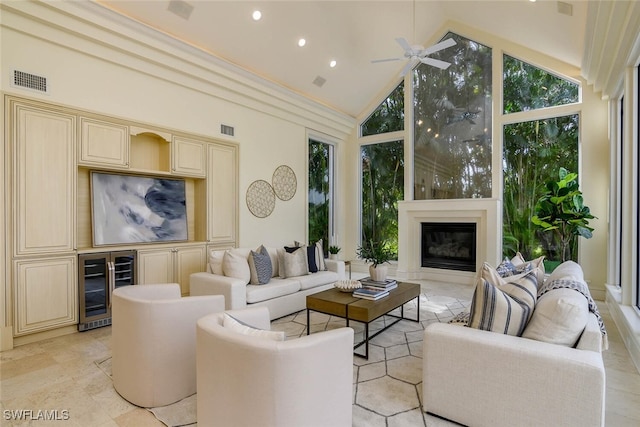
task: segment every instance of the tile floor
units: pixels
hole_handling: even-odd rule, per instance
[[[98,368],[96,362],[110,356],[110,328],[108,327],[29,344],[0,353],[0,426],[38,426],[57,425],[90,427],[113,426],[163,426],[149,411],[133,406],[121,398],[113,389],[110,378]],[[448,426],[454,424],[422,413],[420,409],[421,383],[422,329],[430,322],[448,320],[469,305],[473,287],[423,281],[419,281],[422,287],[420,324],[403,320],[372,340],[369,360],[354,357],[354,394],[353,425],[394,427],[409,426]],[[598,304],[608,329],[610,349],[603,354],[607,377],[606,426],[611,427],[640,426],[640,375],[634,366],[604,304]],[[285,330],[288,336],[293,337],[306,333],[306,314],[302,312],[273,322],[273,329]],[[6,419],[16,410],[46,410],[68,420],[60,421],[18,421]],[[343,326],[342,320],[316,313],[311,318],[312,331]],[[412,316],[416,310],[414,305],[405,309],[406,316]]]

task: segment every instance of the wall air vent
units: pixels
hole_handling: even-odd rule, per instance
[[[17,70],[13,70],[13,73],[11,77],[11,86],[28,89],[39,92],[49,94],[49,88],[47,82],[47,78],[33,74],[22,71]]]
[[[230,136],[234,136],[234,127],[223,124],[221,124],[220,132],[222,134]]]

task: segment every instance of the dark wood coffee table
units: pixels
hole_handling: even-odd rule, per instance
[[[420,284],[398,282],[398,287],[390,291],[389,295],[376,301],[355,297],[349,292],[342,292],[335,288],[319,292],[306,297],[307,321],[307,336],[310,332],[310,310],[346,319],[346,324],[348,328],[350,320],[360,322],[365,324],[364,340],[354,345],[354,350],[365,344],[365,355],[353,353],[368,360],[369,350],[369,340],[373,338],[391,326],[403,319],[419,322],[420,302]],[[396,320],[369,337],[369,324],[383,315],[394,317]],[[404,304],[417,298],[417,319],[404,318]],[[400,307],[400,316],[392,315],[388,313]]]

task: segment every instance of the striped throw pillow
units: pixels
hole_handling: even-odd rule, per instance
[[[501,284],[494,283],[482,277],[478,280],[471,304],[469,326],[478,329],[496,332],[510,335],[521,336],[533,312],[537,297],[537,286],[536,271],[531,272],[516,280]]]

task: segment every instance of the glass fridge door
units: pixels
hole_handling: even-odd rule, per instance
[[[104,254],[84,254],[79,257],[80,304],[80,323],[86,323],[88,321],[110,316],[108,304],[109,280],[109,255]]]

